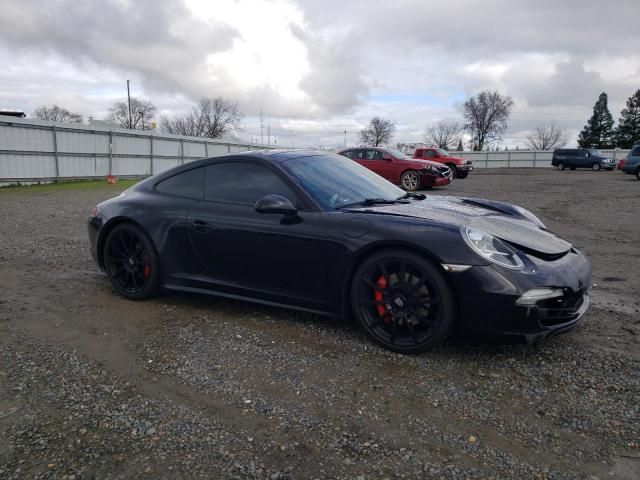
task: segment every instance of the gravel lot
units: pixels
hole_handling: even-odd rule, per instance
[[[90,258],[84,220],[94,204],[119,192],[121,185],[26,187],[0,190],[0,478],[268,478],[435,478],[640,479],[640,225],[638,221],[640,182],[621,173],[515,169],[478,172],[432,193],[487,197],[517,203],[539,215],[553,229],[590,255],[594,268],[593,306],[582,325],[569,334],[536,345],[471,345],[454,342],[422,356],[401,356],[377,348],[350,324],[312,315],[201,296],[168,295],[137,304],[117,297]]]

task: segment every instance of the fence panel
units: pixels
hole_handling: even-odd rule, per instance
[[[274,148],[275,147],[168,135],[153,131],[139,131],[107,128],[103,126],[67,124],[0,116],[0,186],[16,182],[34,182],[70,178],[89,178],[104,177],[110,173],[123,176],[146,176],[207,156],[211,157],[254,149]],[[454,154],[473,161],[475,169],[492,168],[551,168],[552,151],[501,151],[497,152],[454,152]],[[616,160],[627,156],[628,150],[602,150]]]

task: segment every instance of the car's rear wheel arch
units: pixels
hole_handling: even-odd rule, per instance
[[[128,217],[115,217],[111,219],[101,228],[97,244],[97,250],[98,262],[101,269],[105,269],[104,262],[104,250],[105,242],[112,230],[119,225],[124,224],[131,224],[142,230],[146,235],[153,248],[156,255],[158,255],[158,251],[153,239],[142,225],[138,222]]]
[[[428,261],[441,272],[454,298],[456,305],[459,304],[458,292],[443,268],[442,263],[432,252],[410,243],[400,242],[379,242],[368,246],[357,252],[353,261],[349,267],[347,274],[344,277],[344,283],[342,287],[342,303],[343,317],[346,319],[352,319],[353,315],[350,296],[352,282],[355,274],[358,269],[366,259],[382,251],[389,250],[404,250],[411,253],[419,255]],[[456,324],[458,320],[458,312],[456,312]]]

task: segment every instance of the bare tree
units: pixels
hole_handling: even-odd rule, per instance
[[[107,122],[115,124],[122,128],[130,128],[136,130],[149,130],[154,116],[157,110],[155,106],[149,101],[132,97],[131,100],[131,125],[129,125],[129,111],[127,101],[117,102],[110,108],[110,112],[106,119]]]
[[[40,120],[44,120],[58,122],[74,123],[77,124],[82,123],[83,119],[82,115],[71,112],[65,108],[55,104],[51,106],[42,105],[34,111],[34,116]]]
[[[424,136],[424,140],[426,144],[433,145],[439,148],[447,149],[452,148],[460,141],[463,128],[458,122],[446,121],[439,121],[431,126],[426,128]]]
[[[472,140],[473,150],[481,151],[485,147],[485,143],[499,139],[506,129],[508,120],[513,106],[513,101],[511,97],[501,94],[496,91],[483,91],[476,96],[468,99],[463,106],[464,117],[466,122],[464,128],[472,135]]]
[[[395,125],[390,121],[378,117],[374,117],[366,128],[361,130],[360,135],[361,142],[366,145],[377,146],[389,144],[395,131]]]
[[[541,127],[537,127],[535,132],[527,136],[527,146],[532,150],[550,150],[563,147],[567,143],[568,139],[567,134],[560,128],[554,124],[550,124]]]
[[[165,116],[161,117],[160,128],[164,132],[172,134],[212,138],[219,138],[235,131],[240,128],[241,115],[239,111],[237,103],[220,97],[215,98],[204,98],[186,114],[176,116],[172,118]]]

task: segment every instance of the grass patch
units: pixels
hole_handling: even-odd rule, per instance
[[[4,187],[0,187],[0,194],[5,193],[44,193],[62,191],[82,191],[101,190],[119,192],[126,189],[140,181],[140,179],[120,179],[114,184],[109,184],[103,179],[97,179],[95,180],[65,181],[54,183],[30,185],[12,185]]]

